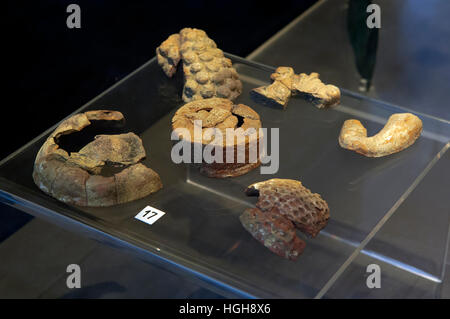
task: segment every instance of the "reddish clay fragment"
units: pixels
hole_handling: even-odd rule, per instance
[[[145,151],[139,137],[133,133],[113,135],[99,135],[93,142],[89,143],[78,152],[69,153],[58,146],[58,140],[61,136],[77,132],[90,125],[92,121],[110,121],[112,125],[121,125],[124,121],[123,113],[107,110],[100,110],[77,114],[63,121],[47,139],[37,154],[34,166],[33,177],[34,182],[41,190],[57,199],[66,203],[82,206],[109,206],[134,200],[144,197],[160,189],[162,185],[159,175],[139,162],[145,157]],[[110,176],[101,175],[106,168],[113,168],[120,171]]]

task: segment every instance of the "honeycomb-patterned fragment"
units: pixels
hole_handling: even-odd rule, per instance
[[[327,203],[323,200],[319,194],[313,193],[308,189],[299,181],[287,179],[271,179],[266,181],[253,184],[248,187],[246,191],[247,195],[252,196],[259,196],[256,206],[263,212],[273,211],[274,207],[282,215],[294,223],[297,228],[313,237],[315,237],[321,229],[325,227],[329,218],[329,208]]]
[[[287,219],[276,212],[267,212],[265,213],[255,207],[251,209],[246,209],[240,217],[240,221],[244,227],[253,237],[259,241],[266,247],[274,253],[287,259],[296,260],[302,253],[306,245],[304,241],[297,237],[294,225]]]
[[[183,101],[187,102],[214,97],[227,98],[233,100],[242,93],[242,84],[236,71],[232,66],[231,60],[225,57],[222,50],[218,49],[216,43],[211,39],[207,35],[203,30],[192,28],[184,28],[177,34],[172,35],[156,49],[157,58],[159,64],[168,77],[172,77],[176,71],[176,67],[180,60],[182,61],[185,78],[185,83],[182,95]]]

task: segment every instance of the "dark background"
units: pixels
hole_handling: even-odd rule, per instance
[[[244,57],[251,52],[313,4],[317,0],[296,0],[280,2],[246,1],[219,1],[193,0],[181,2],[165,1],[69,0],[42,0],[38,1],[8,1],[3,5],[4,15],[2,19],[4,64],[7,73],[2,77],[7,81],[2,106],[3,124],[1,128],[2,143],[0,158],[5,157],[106,89],[154,56],[156,47],[171,34],[185,27],[203,28],[222,50]],[[81,6],[81,29],[67,29],[66,22],[68,15],[66,9],[71,2]]]

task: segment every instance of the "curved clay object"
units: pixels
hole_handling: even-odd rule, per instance
[[[263,212],[255,207],[251,209],[246,209],[240,217],[240,220],[245,229],[252,234],[252,236],[274,253],[287,259],[296,260],[302,253],[306,245],[304,241],[297,237],[294,225],[287,219],[276,212]]]
[[[272,81],[275,81],[270,85],[256,88],[252,90],[253,94],[270,102],[281,106],[285,108],[291,96],[299,95],[311,101],[319,108],[330,107],[339,104],[340,100],[340,92],[339,88],[333,85],[325,85],[319,78],[319,74],[314,72],[309,75],[303,73],[296,75],[292,67],[278,67],[271,76]]]
[[[59,200],[71,204],[82,206],[108,206],[123,203],[144,197],[160,189],[162,185],[159,175],[139,162],[145,157],[145,151],[139,137],[133,133],[114,135],[100,135],[93,141],[77,152],[68,153],[58,145],[58,140],[61,136],[77,132],[90,125],[92,121],[109,121],[113,124],[123,124],[124,120],[122,113],[114,111],[100,110],[77,114],[63,121],[47,139],[37,154],[34,166],[33,177],[34,182],[41,190]],[[100,174],[110,166],[123,168],[121,171],[110,176]]]
[[[213,40],[208,37],[206,33],[202,30],[190,28],[184,28],[177,34],[172,35],[159,46],[156,50],[157,59],[159,64],[167,76],[171,77],[175,74],[178,63],[182,60],[185,79],[185,84],[182,97],[185,102],[215,97],[227,98],[233,100],[242,93],[242,84],[236,71],[232,66],[231,59],[225,58],[222,51],[217,46]]]
[[[399,113],[390,116],[386,124],[379,133],[371,137],[367,137],[367,131],[360,121],[353,119],[345,121],[340,133],[339,139],[339,143],[342,148],[348,149],[369,157],[381,157],[398,152],[412,145],[420,135],[422,131],[422,121],[416,116],[410,113]]]
[[[223,163],[201,163],[200,172],[210,177],[215,177],[219,178],[239,176],[244,174],[260,165],[259,156],[259,151],[257,154],[256,162],[251,162],[249,156],[250,146],[259,147],[261,138],[259,131],[261,124],[259,116],[254,110],[247,106],[242,104],[234,105],[232,101],[221,98],[212,98],[210,99],[200,100],[188,103],[178,109],[172,119],[172,129],[177,135],[179,139],[183,139],[189,141],[193,147],[197,143],[201,144],[202,149],[206,145],[212,143],[215,136],[209,136],[204,132],[209,128],[215,128],[221,131],[223,139],[222,147],[223,153]],[[194,125],[195,121],[201,121],[202,140],[194,141]],[[226,128],[234,129],[237,137],[231,141],[227,141],[226,136]],[[239,163],[238,161],[238,147],[245,148],[245,163]],[[231,164],[226,162],[226,153],[233,151],[234,156],[234,160]],[[255,128],[256,134],[248,135],[245,130]],[[187,129],[189,136],[183,136],[183,132],[176,129]]]
[[[247,196],[260,196],[255,206],[264,212],[276,212],[290,221],[301,231],[306,233],[314,238],[327,224],[329,217],[329,208],[327,203],[323,200],[319,194],[314,194],[308,189],[304,187],[300,181],[288,179],[271,179],[266,181],[256,183],[249,186],[246,190]]]

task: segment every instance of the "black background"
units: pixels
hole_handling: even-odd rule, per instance
[[[313,4],[317,0],[265,1],[219,1],[193,0],[181,2],[165,1],[69,0],[43,0],[38,1],[12,1],[2,2],[4,15],[2,19],[3,41],[3,52],[4,78],[2,114],[0,159],[5,157],[100,93],[150,59],[155,55],[155,48],[171,34],[185,27],[203,28],[222,50],[245,57],[265,41]],[[66,9],[71,2],[81,6],[81,29],[69,29],[66,25],[67,14]]]

